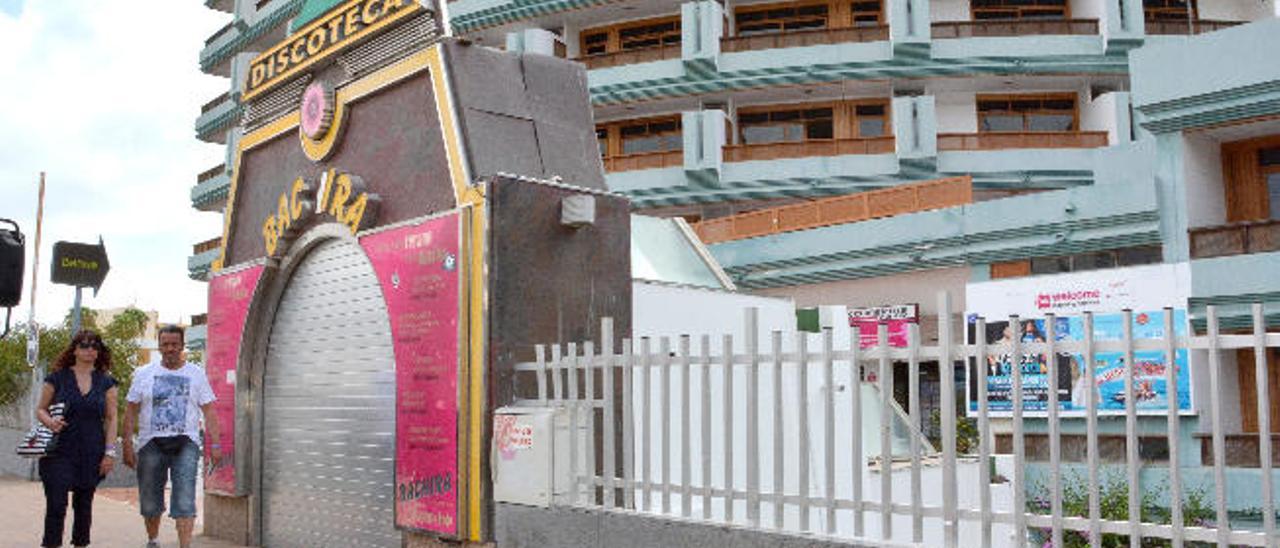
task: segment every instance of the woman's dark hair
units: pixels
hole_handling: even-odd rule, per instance
[[[94,370],[109,374],[112,366],[112,358],[110,349],[96,332],[89,330],[81,330],[74,335],[70,341],[68,346],[52,364],[52,371],[56,371],[73,366],[76,362],[75,351],[78,346],[83,343],[96,345],[99,352],[94,364]]]

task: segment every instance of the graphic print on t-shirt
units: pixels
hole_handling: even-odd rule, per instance
[[[152,403],[152,428],[156,433],[173,434],[182,434],[186,427],[186,415],[191,394],[190,379],[185,376],[177,375],[164,375],[155,377],[153,386]]]

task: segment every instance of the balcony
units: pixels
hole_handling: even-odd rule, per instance
[[[895,152],[895,138],[891,135],[881,137],[845,139],[813,140],[798,142],[790,142],[732,145],[725,146],[723,150],[723,161],[728,162],[738,162],[824,156],[891,154]]]
[[[213,250],[217,250],[220,246],[222,240],[221,236],[192,245],[193,247],[193,254],[198,255]]]
[[[234,0],[206,0],[205,5],[207,8],[228,13],[234,13]]]
[[[1192,21],[1166,20],[1146,20],[1145,25],[1145,30],[1148,35],[1187,35],[1207,33],[1243,24],[1243,21],[1230,21],[1197,19]]]
[[[606,172],[614,172],[653,169],[677,167],[682,167],[684,159],[682,150],[634,154],[602,158]]]
[[[1071,148],[1094,148],[1108,146],[1108,136],[1106,131],[1084,131],[1080,132],[995,132],[973,133],[939,133],[937,137],[937,146],[939,151],[982,151],[1012,149]]]
[[[1197,228],[1189,230],[1191,259],[1200,259],[1280,251],[1280,220],[1261,220],[1240,222],[1214,227]]]
[[[203,141],[221,144],[226,144],[226,130],[238,123],[242,108],[239,103],[237,95],[228,92],[221,95],[203,105],[200,116],[196,119],[195,128],[197,137]]]
[[[822,29],[751,36],[730,37],[721,39],[721,51],[725,53],[823,45],[883,41],[889,39],[889,27],[885,25],[880,26],[834,29]]]
[[[590,70],[614,67],[633,64],[682,58],[680,44],[650,47],[582,57],[578,59]]]
[[[211,74],[222,76],[229,76],[230,66],[229,60],[245,29],[243,22],[237,19],[223,27],[206,39],[204,48],[200,52],[199,58],[201,69]]]
[[[995,20],[939,22],[932,24],[932,38],[939,39],[969,38],[982,37],[1004,37],[1050,35],[1099,35],[1099,21],[1094,19],[1067,19],[1065,20]]]
[[[200,173],[197,177],[197,184],[192,188],[191,197],[193,208],[202,211],[217,211],[221,210],[228,193],[230,184],[230,176],[224,163]]]
[[[198,243],[193,246],[193,255],[188,258],[188,274],[190,278],[199,281],[207,281],[211,271],[212,262],[216,259],[220,252],[221,237]]]
[[[972,202],[972,181],[968,176],[895,186],[891,188],[811,201],[798,204],[772,208],[696,223],[693,228],[703,242],[709,244],[866,220],[967,204]]]

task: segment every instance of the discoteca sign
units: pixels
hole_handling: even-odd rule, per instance
[[[296,32],[294,37],[256,57],[251,63],[243,100],[248,100],[269,89],[325,58],[346,49],[388,25],[423,10],[416,0],[351,0],[341,7],[333,10],[325,17],[315,21]]]

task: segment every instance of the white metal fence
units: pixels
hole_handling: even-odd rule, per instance
[[[1051,315],[1045,342],[961,343],[950,314],[938,314],[938,345],[921,345],[918,326],[912,326],[906,348],[891,347],[883,324],[876,347],[860,349],[856,335],[836,349],[831,328],[818,335],[774,332],[767,348],[757,338],[755,311],[747,310],[739,352],[732,336],[682,336],[675,340],[623,339],[616,353],[611,319],[602,321],[603,340],[536,347],[537,362],[517,365],[517,386],[527,387],[517,405],[561,407],[570,413],[570,491],[558,504],[596,507],[841,538],[940,546],[1066,546],[1064,539],[1099,547],[1105,538],[1135,546],[1166,545],[1279,546],[1273,478],[1267,348],[1280,347],[1280,333],[1267,334],[1261,305],[1254,305],[1252,334],[1219,334],[1217,310],[1207,308],[1207,335],[1175,336],[1173,314],[1166,308],[1163,339],[1134,339],[1130,312],[1125,312],[1123,340],[1094,340],[1093,315],[1084,313],[1083,341],[1055,341]],[[993,419],[987,405],[986,382],[977,382],[977,453],[961,456],[957,451],[956,362],[984,364],[988,355],[1035,353],[1049,355],[1081,353],[1091,384],[1098,352],[1120,352],[1124,358],[1124,423],[1124,466],[1115,468],[1127,479],[1127,520],[1103,519],[1104,464],[1100,458],[1097,390],[1087,390],[1085,478],[1064,473],[1056,359],[1048,359],[1047,432],[1049,451],[1044,512],[1029,510],[1022,367],[1012,367],[1012,416]],[[1229,394],[1222,373],[1223,354],[1252,348],[1255,358],[1258,466],[1243,484],[1256,491],[1230,495],[1256,497],[1262,518],[1252,525],[1231,522],[1228,513],[1228,472],[1224,417]],[[1143,521],[1144,498],[1158,488],[1142,484],[1134,357],[1136,351],[1163,351],[1169,405],[1164,433],[1168,442],[1167,487],[1160,485],[1160,501],[1168,505],[1164,519]],[[1208,358],[1191,362],[1208,381],[1208,393],[1196,394],[1210,422],[1199,429],[1212,435],[1212,464],[1186,463],[1178,407],[1175,350],[1206,351]],[[922,362],[938,363],[941,442],[939,455],[921,437],[920,369]],[[1213,519],[1185,524],[1183,474],[1200,469],[1211,479]],[[993,420],[1011,436],[1012,455],[994,459],[1013,463],[1007,484],[993,484]],[[909,413],[896,412],[891,389],[895,361],[908,364]],[[1064,506],[1064,492],[1087,493],[1087,511],[1072,516]],[[861,427],[867,417],[878,417],[878,438]],[[946,294],[939,296],[939,310],[953,310]],[[866,373],[875,373],[876,383],[861,382]],[[910,443],[905,456],[900,449],[904,436]],[[976,320],[976,333],[984,331],[984,319]],[[1147,423],[1142,435],[1156,434]]]

